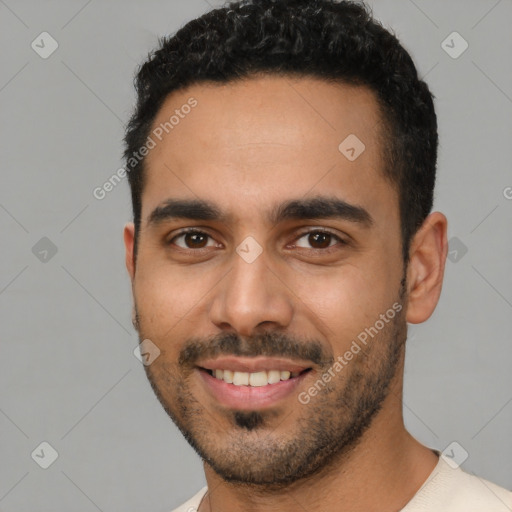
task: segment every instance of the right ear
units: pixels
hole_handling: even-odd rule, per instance
[[[125,259],[126,268],[130,276],[131,281],[133,282],[135,270],[134,254],[134,250],[135,230],[133,222],[130,222],[125,225],[124,230]]]

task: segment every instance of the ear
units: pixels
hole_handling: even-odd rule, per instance
[[[133,284],[135,269],[134,255],[133,251],[134,247],[134,224],[131,222],[125,225],[124,230],[125,259],[125,264]]]
[[[447,233],[447,219],[441,212],[433,212],[425,220],[412,240],[409,252],[410,258],[407,273],[408,302],[406,320],[410,323],[420,323],[426,321],[432,314],[438,302],[442,287],[446,259],[448,250]]]

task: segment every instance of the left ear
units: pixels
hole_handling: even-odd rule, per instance
[[[406,321],[414,324],[426,321],[432,314],[438,302],[442,287],[446,259],[448,250],[447,233],[447,219],[441,212],[433,212],[428,216],[412,239],[409,252],[410,258],[407,273],[408,304],[407,309]]]

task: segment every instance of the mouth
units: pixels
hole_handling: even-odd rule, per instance
[[[196,368],[206,389],[208,395],[216,402],[230,409],[247,410],[259,409],[275,405],[292,394],[305,378],[313,371],[312,367],[289,360],[259,357],[255,358],[224,357],[219,359],[204,361]]]

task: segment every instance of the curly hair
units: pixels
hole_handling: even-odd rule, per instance
[[[124,154],[131,192],[135,233],[135,256],[141,217],[141,199],[144,183],[144,159],[136,160],[130,157],[145,143],[159,109],[170,93],[191,85],[207,81],[226,83],[261,74],[318,78],[326,81],[366,86],[376,94],[382,121],[382,152],[384,176],[398,190],[403,260],[407,265],[411,238],[431,211],[435,181],[438,139],[437,122],[433,101],[434,97],[425,82],[420,79],[412,59],[394,35],[373,18],[370,8],[362,2],[343,0],[242,0],[227,3],[187,23],[173,35],[160,38],[159,47],[149,54],[147,61],[140,66],[134,81],[137,94],[137,103],[126,129]]]

